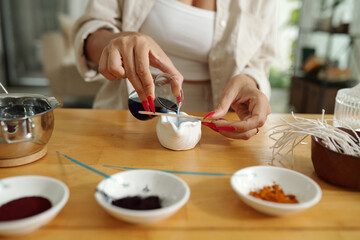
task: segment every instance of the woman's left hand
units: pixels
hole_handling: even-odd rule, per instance
[[[258,88],[255,80],[248,76],[240,74],[234,77],[227,85],[222,95],[220,102],[214,111],[210,112],[205,118],[215,120],[211,123],[203,123],[223,135],[230,138],[247,140],[258,133],[258,129],[263,126],[268,116],[271,112],[271,108],[267,98]],[[239,121],[228,121],[222,118],[228,111],[230,107],[233,109],[240,119]]]

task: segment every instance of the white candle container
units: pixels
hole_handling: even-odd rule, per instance
[[[175,150],[188,150],[194,148],[201,138],[201,122],[200,120],[184,118],[178,118],[174,112],[174,117],[162,116],[158,119],[156,128],[157,136],[161,145],[168,149]],[[180,115],[188,115],[181,111]]]

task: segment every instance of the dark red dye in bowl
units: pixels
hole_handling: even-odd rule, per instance
[[[112,204],[118,207],[135,210],[150,210],[157,209],[161,208],[160,198],[157,196],[151,196],[143,198],[139,196],[133,196],[131,197],[127,197],[115,200],[112,201]]]
[[[4,204],[0,207],[0,222],[3,221],[8,221],[21,219],[25,218],[30,217],[43,212],[47,210],[52,206],[51,202],[47,199],[43,197],[37,196],[33,196],[29,197],[25,197],[13,200]]]

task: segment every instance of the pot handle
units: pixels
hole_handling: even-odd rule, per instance
[[[10,144],[13,143],[19,143],[23,142],[30,141],[33,139],[32,129],[36,128],[35,127],[35,125],[32,120],[32,119],[29,118],[25,119],[25,120],[27,124],[27,132],[22,139],[11,140],[8,135],[9,133],[7,124],[3,121],[1,121],[1,124],[3,136],[5,141]]]

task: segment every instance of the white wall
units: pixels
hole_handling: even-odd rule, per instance
[[[287,71],[291,68],[292,64],[290,57],[292,50],[292,43],[297,39],[298,35],[298,26],[288,26],[287,23],[293,10],[300,7],[301,3],[296,1],[282,0],[278,0],[277,21],[276,20],[277,28],[276,51],[276,58],[273,64],[273,67],[279,70],[283,70]]]
[[[357,76],[357,79],[360,83],[360,13],[360,2],[359,0],[355,0],[355,3],[353,9],[353,23],[350,30],[351,34],[357,36],[357,39],[355,40],[353,49],[352,53],[350,57],[350,68],[351,70],[354,74],[354,76]]]

